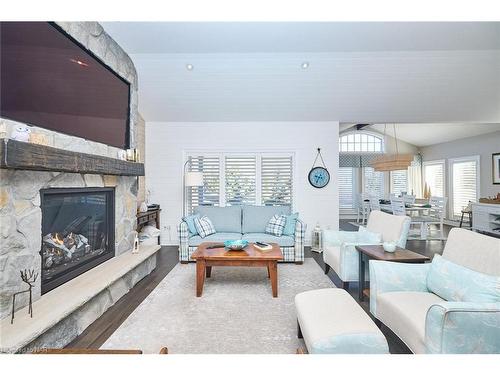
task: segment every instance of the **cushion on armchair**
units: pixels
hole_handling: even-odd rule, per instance
[[[358,236],[358,241],[359,243],[368,244],[378,244],[382,243],[382,235],[379,233],[372,232],[362,226],[360,226],[358,230],[359,238]]]
[[[500,277],[484,274],[451,262],[436,254],[433,259],[427,278],[427,286],[429,290],[447,301],[476,302],[500,302]]]

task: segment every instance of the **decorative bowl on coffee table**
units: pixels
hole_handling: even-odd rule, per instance
[[[224,242],[224,246],[230,250],[241,250],[247,246],[249,242],[245,240],[229,240]]]

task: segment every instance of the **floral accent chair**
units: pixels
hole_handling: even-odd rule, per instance
[[[360,227],[358,232],[340,231],[326,230],[323,235],[324,245],[323,257],[325,264],[325,274],[332,268],[341,280],[343,289],[348,289],[348,283],[353,281],[357,282],[359,278],[359,253],[354,247],[358,245],[380,244],[385,241],[393,241],[399,246],[404,248],[406,245],[410,224],[410,218],[407,216],[398,216],[378,211],[372,211],[369,215],[366,228]],[[367,270],[366,280],[370,279]]]
[[[463,229],[453,228],[450,233],[442,256],[435,255],[432,263],[422,264],[406,264],[371,260],[369,266],[371,279],[370,292],[370,312],[381,322],[399,336],[414,353],[452,353],[456,354],[475,353],[500,353],[500,239],[484,235]]]

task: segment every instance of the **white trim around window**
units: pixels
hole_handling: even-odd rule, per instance
[[[446,160],[444,159],[440,159],[436,160],[426,161],[422,162],[422,190],[424,187],[426,182],[426,167],[439,166],[441,166],[442,172],[442,196],[445,197],[449,194],[447,194],[446,171]],[[432,186],[431,189],[431,195],[436,196],[440,196],[440,194],[433,191]]]
[[[449,198],[449,203],[448,207],[449,216],[452,220],[454,219],[458,219],[459,211],[460,206],[455,207],[455,203],[461,206],[465,206],[467,202],[465,200],[477,201],[479,199],[480,191],[480,156],[478,155],[464,157],[454,158],[448,159],[448,170],[449,192],[448,190]],[[470,196],[460,198],[461,202],[459,203],[455,201],[460,197],[455,197],[455,193],[456,187],[454,183],[454,166],[463,163],[475,163],[475,191],[466,192],[466,186],[462,188],[465,190],[463,194],[467,194]]]

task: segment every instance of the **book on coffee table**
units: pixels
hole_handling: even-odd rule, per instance
[[[259,243],[254,243],[254,245],[258,250],[263,251],[270,251],[274,248],[269,244],[265,244],[267,246],[263,246],[264,244],[264,243],[258,244]]]

